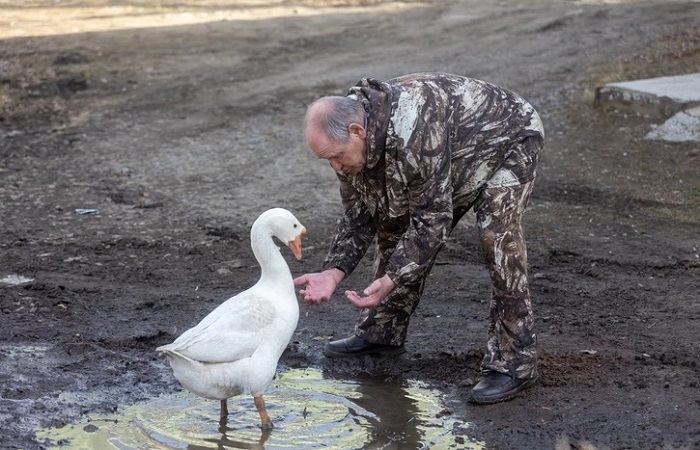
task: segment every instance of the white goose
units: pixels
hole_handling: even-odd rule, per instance
[[[264,429],[271,429],[273,424],[267,412],[262,395],[274,377],[279,359],[297,326],[299,310],[293,279],[288,266],[272,237],[278,238],[290,248],[297,259],[301,259],[301,237],[307,233],[305,228],[287,209],[275,208],[262,213],[251,228],[251,246],[261,269],[260,279],[255,285],[224,302],[210,313],[196,326],[186,331],[172,343],[155,349],[167,357],[177,379],[184,388],[200,396],[221,402],[221,422],[225,421],[228,415],[227,398],[247,392],[252,395]]]

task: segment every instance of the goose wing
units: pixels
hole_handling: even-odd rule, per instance
[[[278,313],[270,299],[248,290],[226,301],[210,313],[196,326],[186,331],[171,344],[162,348],[179,353],[201,362],[212,363],[230,362],[251,356],[260,345],[273,334]]]

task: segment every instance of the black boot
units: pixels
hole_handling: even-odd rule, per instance
[[[508,400],[514,397],[522,391],[535,385],[537,381],[537,377],[525,379],[517,379],[502,373],[492,371],[487,374],[483,380],[473,387],[471,402],[479,404],[489,404],[496,403]]]
[[[403,345],[396,346],[392,345],[376,344],[371,343],[358,336],[353,336],[348,338],[330,342],[326,344],[323,350],[323,354],[330,358],[352,356],[357,356],[374,354],[379,355],[398,355],[404,353],[405,349]]]

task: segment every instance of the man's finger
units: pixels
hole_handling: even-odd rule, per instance
[[[365,290],[363,295],[368,296],[379,293],[383,288],[383,283],[382,285],[381,279],[374,280]]]
[[[298,277],[293,280],[295,286],[297,286],[308,283],[308,279],[307,275],[303,275],[299,277]]]
[[[369,302],[371,305],[371,302],[368,297],[362,297],[355,291],[346,291],[345,294],[347,299],[355,306],[359,308],[362,308],[373,307],[366,304]]]
[[[362,303],[363,299],[358,297],[356,298],[351,297],[347,297],[350,302],[355,306],[359,308],[363,308],[363,307]]]

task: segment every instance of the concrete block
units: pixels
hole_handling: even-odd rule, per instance
[[[681,111],[694,107],[700,106],[700,73],[686,75],[661,77],[657,78],[623,82],[609,83],[596,89],[595,100],[595,106],[607,109],[616,109],[659,118],[668,118]]]

